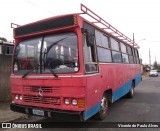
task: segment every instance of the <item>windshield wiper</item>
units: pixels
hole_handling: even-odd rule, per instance
[[[39,64],[37,64],[37,66],[32,69],[30,69],[21,77],[24,78],[29,74],[35,70],[38,70]]]
[[[69,37],[64,37],[66,38],[63,38],[53,43],[47,48],[47,52],[45,53],[49,54],[48,53],[52,47],[65,39]]]
[[[51,69],[49,69],[53,75],[57,78],[58,78],[58,75]]]
[[[52,47],[62,41],[68,37],[64,37],[66,38],[63,38],[53,43],[47,48],[47,52],[46,50],[46,49],[45,49],[43,57],[43,61],[44,71],[45,69],[46,56]],[[57,78],[58,78],[58,75],[51,69],[51,65],[49,69],[52,74]]]

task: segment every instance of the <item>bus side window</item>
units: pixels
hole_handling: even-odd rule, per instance
[[[84,55],[85,65],[85,69],[87,73],[90,73],[97,72],[98,68],[97,67],[97,60],[96,56],[95,43],[89,44],[86,42],[88,41],[87,38],[86,33],[84,33],[84,44],[83,49],[84,47],[83,51],[84,49]],[[93,39],[92,42],[94,42]]]
[[[122,63],[123,62],[122,59],[122,55],[120,51],[120,44],[119,46],[120,43],[115,39],[111,37],[110,39],[111,41],[112,54],[112,58],[114,63]]]

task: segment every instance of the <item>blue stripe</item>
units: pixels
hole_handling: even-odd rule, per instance
[[[128,93],[132,86],[132,80],[129,81],[125,84],[119,88],[114,92],[112,94],[112,98],[113,102],[117,100],[123,96]]]
[[[113,102],[117,100],[128,93],[130,90],[132,86],[132,80],[135,79],[135,87],[140,83],[141,79],[141,74],[137,74],[139,75],[136,75],[136,77],[130,80],[129,81],[119,88],[114,92],[113,91],[112,98]]]
[[[135,88],[141,81],[142,75],[140,74],[142,73],[138,74],[135,78]]]
[[[84,115],[84,120],[86,120],[97,113],[100,109],[101,105],[101,101],[97,103],[97,104],[87,111],[85,111],[83,115]]]

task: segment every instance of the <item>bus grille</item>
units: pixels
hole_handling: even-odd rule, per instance
[[[40,88],[42,91],[43,92],[50,93],[59,94],[60,92],[60,87],[52,87],[48,86],[50,87],[44,86],[24,86],[23,89],[24,92],[37,92]]]
[[[57,97],[48,97],[44,96],[46,97],[41,97],[28,95],[24,95],[24,102],[29,102],[36,103],[45,104],[56,105],[54,106],[59,105],[61,104],[61,99]]]

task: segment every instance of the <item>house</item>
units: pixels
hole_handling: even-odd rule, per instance
[[[1,40],[0,41],[0,101],[4,102],[9,101],[11,97],[10,94],[10,81],[9,83],[11,70],[12,57],[14,45],[13,42],[5,42]]]

